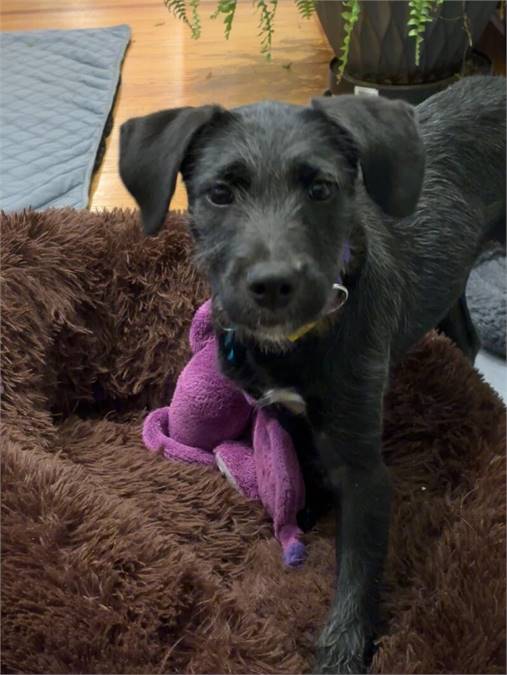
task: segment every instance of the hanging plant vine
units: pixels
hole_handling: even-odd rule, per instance
[[[164,3],[168,10],[178,19],[190,27],[190,23],[187,16],[186,9],[186,0],[164,0]]]
[[[421,48],[423,43],[426,24],[430,23],[434,20],[436,12],[439,6],[443,4],[444,0],[408,0],[409,7],[408,36],[415,38],[415,62],[416,66],[420,65]]]
[[[259,29],[260,29],[259,36],[261,40],[261,52],[265,55],[268,60],[271,59],[271,54],[272,38],[274,31],[274,20],[278,3],[278,0],[256,0],[256,9],[260,12]]]
[[[198,39],[201,35],[201,24],[198,10],[200,2],[200,0],[189,0],[189,4],[191,11],[190,26],[192,34],[192,39]]]
[[[232,28],[232,25],[236,9],[237,0],[219,0],[217,6],[216,11],[212,14],[211,18],[215,19],[220,16],[222,16],[224,24],[224,30],[225,38],[229,39]]]
[[[274,31],[274,20],[279,0],[253,0],[253,4],[259,13],[259,35],[261,43],[261,51],[267,59],[271,59],[271,50]],[[170,12],[190,28],[193,39],[198,39],[201,35],[201,24],[199,13],[200,0],[164,0],[164,3]],[[217,6],[211,18],[215,19],[221,17],[223,21],[225,38],[229,40],[237,6],[239,0],[217,0]],[[315,0],[294,0],[300,16],[305,19],[309,19],[316,11]]]
[[[315,4],[315,0],[294,0],[300,15],[304,18],[309,19],[315,13],[316,9]]]
[[[409,18],[407,23],[408,35],[415,40],[415,63],[419,67],[426,25],[436,19],[438,10],[445,0],[408,0]],[[361,11],[361,0],[343,0],[341,13],[344,29],[344,35],[338,58],[339,63],[337,76],[338,82],[342,79],[348,63],[352,32],[359,19]],[[259,35],[261,43],[261,51],[267,58],[271,58],[271,51],[274,32],[274,21],[279,0],[252,0],[254,6],[259,13]],[[194,39],[200,38],[201,33],[201,23],[199,15],[200,0],[163,0],[165,5],[173,15],[188,26]],[[235,15],[239,0],[217,0],[216,8],[211,18],[222,18],[224,25],[224,33],[227,40],[230,36]],[[316,12],[316,0],[294,0],[299,14],[302,18],[308,19]],[[464,14],[464,27],[470,43],[470,29],[465,11]],[[505,0],[502,0],[501,9],[505,9]]]
[[[344,0],[342,3],[342,10],[341,15],[344,25],[344,36],[338,59],[339,61],[337,76],[337,82],[340,82],[344,74],[349,58],[351,34],[360,16],[360,7],[359,0]]]

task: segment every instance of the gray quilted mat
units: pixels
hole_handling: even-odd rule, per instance
[[[483,253],[480,257],[478,263],[471,273],[468,282],[466,291],[467,303],[473,321],[479,333],[483,348],[504,359],[506,358],[507,295],[507,266],[505,252],[500,246],[495,246]]]
[[[122,61],[130,38],[130,28],[124,24],[115,27],[63,31],[59,30],[21,32],[5,32],[0,34],[0,73],[1,91],[0,114],[0,209],[13,211],[29,207],[36,209],[67,206],[79,208],[87,207],[90,182],[97,153],[118,85]]]

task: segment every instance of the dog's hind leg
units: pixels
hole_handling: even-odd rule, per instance
[[[459,299],[451,308],[446,316],[439,324],[437,328],[454,342],[472,364],[473,364],[481,345],[479,336],[471,318],[467,305],[465,293],[463,293]]]

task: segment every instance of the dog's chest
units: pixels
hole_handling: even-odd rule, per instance
[[[257,399],[257,404],[261,407],[272,405],[281,405],[288,409],[292,413],[297,415],[306,413],[306,403],[302,395],[292,388],[270,388],[265,391],[260,398]]]
[[[294,414],[298,415],[305,414],[307,410],[307,405],[301,389],[294,380],[294,368],[284,367],[283,359],[275,356],[269,357],[262,353],[258,354],[240,345],[235,345],[232,359],[230,348],[224,341],[220,341],[220,359],[222,371],[242,388],[246,394],[254,400],[259,407],[276,406],[282,406]]]

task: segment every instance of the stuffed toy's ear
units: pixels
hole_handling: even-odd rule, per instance
[[[189,339],[192,353],[195,354],[203,349],[206,345],[214,336],[212,317],[212,300],[207,300],[204,304],[199,307],[195,314],[191,325]]]
[[[119,167],[122,180],[140,207],[145,234],[153,235],[158,232],[163,222],[175,189],[177,175],[191,141],[198,130],[223,111],[219,106],[209,105],[200,107],[187,107],[161,111],[142,117],[132,118],[121,126]]]
[[[372,199],[389,215],[396,217],[404,217],[409,215],[415,210],[422,187],[425,164],[425,149],[419,133],[414,107],[402,101],[394,101],[382,97],[341,95],[341,96],[316,98],[312,102],[312,107],[322,112],[334,123],[347,130],[356,141],[360,154],[360,160],[365,186]]]

